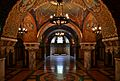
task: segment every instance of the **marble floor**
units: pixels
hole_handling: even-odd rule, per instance
[[[110,67],[105,67],[101,61],[100,65],[97,67],[91,68],[90,70],[86,70],[83,66],[83,64],[79,61],[77,61],[72,57],[65,55],[55,55],[57,56],[52,56],[45,59],[47,60],[43,61],[37,62],[37,66],[35,70],[30,70],[27,68],[8,68],[6,71],[6,75],[5,80],[8,81],[115,81],[114,78],[115,78],[114,75],[114,68]]]

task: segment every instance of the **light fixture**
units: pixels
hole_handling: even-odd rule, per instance
[[[21,34],[23,33],[27,33],[27,29],[26,28],[22,28],[21,25],[18,29],[18,33],[22,33]]]
[[[68,14],[64,14],[63,11],[63,7],[62,0],[57,0],[57,6],[56,13],[50,16],[50,23],[58,25],[66,24],[70,22],[70,20]]]
[[[58,32],[54,34],[57,36],[64,36],[64,33],[62,32]]]
[[[94,26],[92,27],[92,31],[97,34],[101,33],[101,26],[97,25],[99,26]]]

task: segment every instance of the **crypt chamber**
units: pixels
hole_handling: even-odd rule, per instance
[[[51,81],[48,79],[53,77],[57,78],[57,81],[87,81],[87,79],[91,81],[119,81],[120,71],[119,44],[119,37],[118,28],[113,17],[111,13],[103,1],[104,0],[18,0],[12,7],[9,12],[7,16],[4,24],[1,29],[0,52],[0,73],[2,73],[0,76],[0,81],[14,81],[19,78],[15,78],[11,73],[9,77],[9,72],[11,72],[15,69],[20,69],[18,72],[25,70],[25,77],[20,81],[26,81],[32,78],[25,78],[28,76],[27,73],[29,74],[28,70],[32,72],[30,76],[36,76],[35,80],[38,81]],[[102,74],[104,68],[109,68],[111,73],[109,77],[106,73],[107,79]],[[99,80],[92,69],[97,69],[102,71],[97,73],[104,77],[100,80]],[[79,66],[86,74],[86,75],[78,74],[81,73]],[[48,78],[47,73],[52,76]],[[44,73],[43,75],[39,74],[43,71]],[[84,76],[89,75],[88,79]],[[47,79],[43,80],[45,75]],[[72,74],[68,74],[70,70]],[[76,74],[72,73],[74,70]],[[39,70],[37,75],[37,70]],[[73,80],[69,80],[69,78],[72,79]],[[17,76],[17,72],[15,75]]]

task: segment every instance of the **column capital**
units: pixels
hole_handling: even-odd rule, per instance
[[[0,61],[2,61],[6,59],[7,58],[0,58]]]
[[[96,43],[94,42],[92,43],[82,43],[80,44],[81,48],[81,49],[86,50],[91,50],[95,49],[95,47]]]
[[[117,61],[120,61],[120,58],[113,58]]]
[[[33,50],[34,49],[39,49],[39,47],[40,43],[35,42],[31,42],[29,43],[25,42],[24,45],[25,45],[25,49]]]
[[[1,47],[5,46],[3,47],[8,46],[14,46],[17,41],[17,39],[13,38],[1,37]]]

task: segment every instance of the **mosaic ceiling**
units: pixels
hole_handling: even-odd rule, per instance
[[[20,0],[15,4],[9,14],[4,27],[2,36],[16,38],[18,30],[18,29],[20,26],[21,25],[31,30],[28,32],[31,32],[32,34],[28,34],[30,35],[33,35],[33,33],[32,32],[34,32],[34,35],[34,36],[38,34],[42,24],[48,20],[50,15],[55,13],[56,11],[57,6],[56,4],[56,0]],[[103,38],[112,37],[117,36],[117,32],[116,30],[115,23],[111,15],[111,14],[107,8],[103,3],[102,1],[98,0],[63,0],[62,4],[63,6],[63,11],[64,13],[68,13],[71,19],[72,20],[78,24],[80,28],[78,29],[85,29],[85,27],[89,29],[90,30],[92,30],[88,28],[93,26],[92,25],[94,22],[98,24],[102,27],[102,32]],[[92,14],[89,16],[87,15]],[[81,33],[84,34],[84,33],[85,32]],[[91,34],[93,34],[92,32]]]

